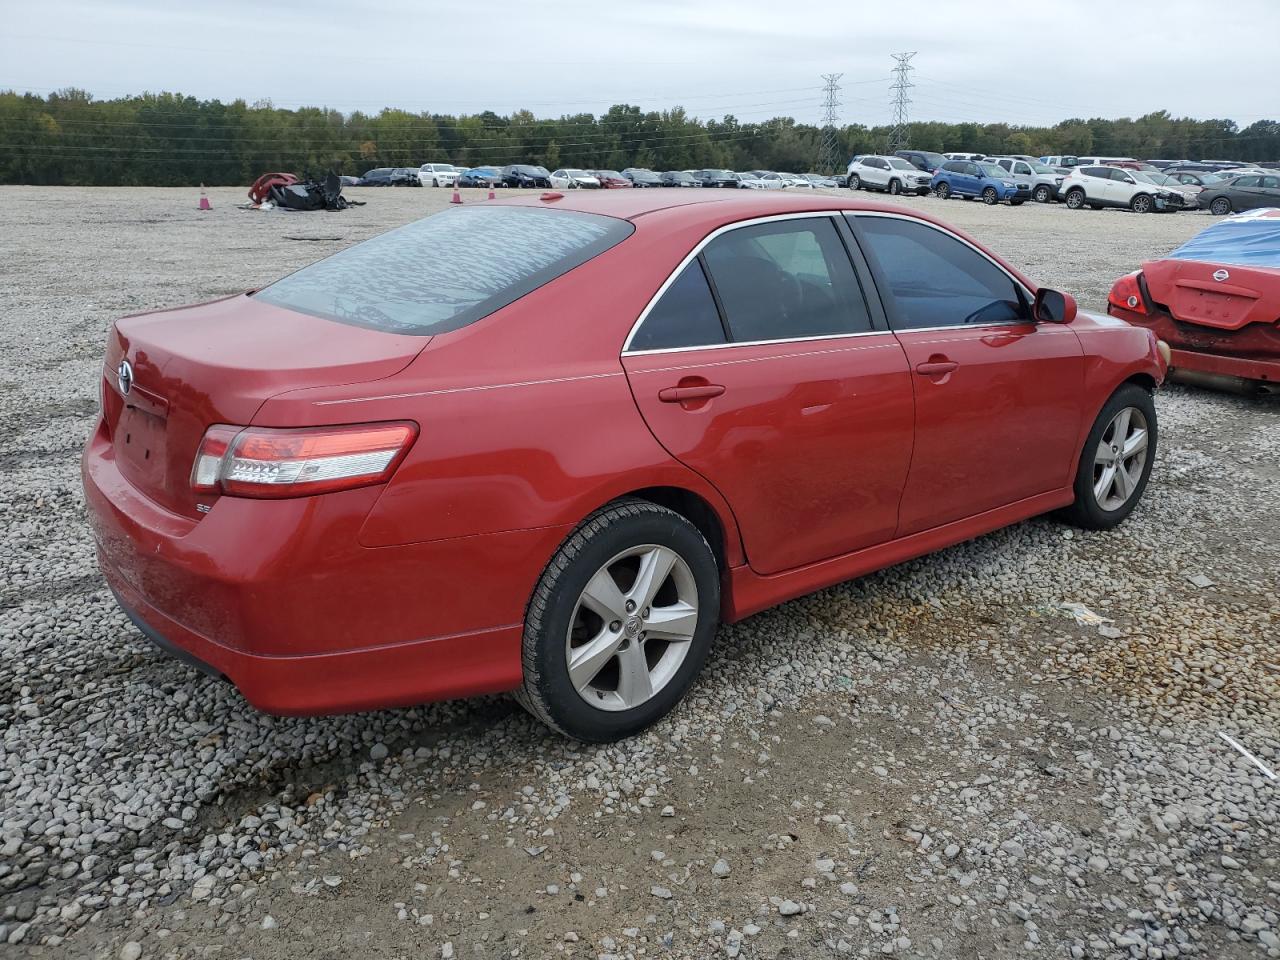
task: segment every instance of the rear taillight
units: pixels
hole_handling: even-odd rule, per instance
[[[1113,286],[1108,297],[1108,302],[1110,306],[1143,315],[1148,313],[1145,297],[1139,281],[1141,274],[1139,270],[1118,279]]]
[[[282,498],[314,495],[384,482],[388,480],[417,437],[417,426],[409,421],[330,427],[287,429],[214,425],[207,429],[196,456],[191,478],[192,488],[199,492],[219,492],[225,495],[258,498]]]

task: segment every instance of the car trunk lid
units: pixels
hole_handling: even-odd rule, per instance
[[[394,334],[336,322],[278,307],[242,294],[214,302],[122,318],[112,327],[103,374],[103,410],[120,472],[143,494],[171,511],[194,518],[201,515],[200,498],[191,490],[190,475],[197,448],[207,428],[214,423],[249,425],[262,404],[273,395],[295,389],[379,380],[403,370],[431,338]]]
[[[1276,297],[1280,284],[1280,270],[1267,267],[1223,265],[1189,260],[1161,260],[1143,264],[1143,272],[1148,292],[1153,302],[1164,307],[1179,321],[1221,331],[1237,331],[1251,324],[1275,324],[1280,318]]]

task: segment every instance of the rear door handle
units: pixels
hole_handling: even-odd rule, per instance
[[[947,360],[941,360],[939,361],[931,361],[919,363],[915,368],[916,372],[921,375],[932,376],[940,376],[951,372],[958,368],[958,362]]]
[[[681,403],[691,401],[710,399],[722,395],[725,391],[725,386],[716,384],[706,384],[702,385],[668,387],[661,389],[658,394],[659,401],[667,403]]]

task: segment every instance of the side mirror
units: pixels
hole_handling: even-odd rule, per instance
[[[1042,286],[1036,293],[1032,311],[1034,320],[1041,323],[1057,323],[1064,324],[1071,323],[1077,315],[1077,305],[1073,296]]]

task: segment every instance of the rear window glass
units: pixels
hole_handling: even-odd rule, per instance
[[[343,323],[402,334],[430,335],[457,329],[496,311],[622,241],[635,229],[625,220],[576,212],[496,207],[465,207],[431,216],[371,239],[301,269],[254,294],[267,303]]]

